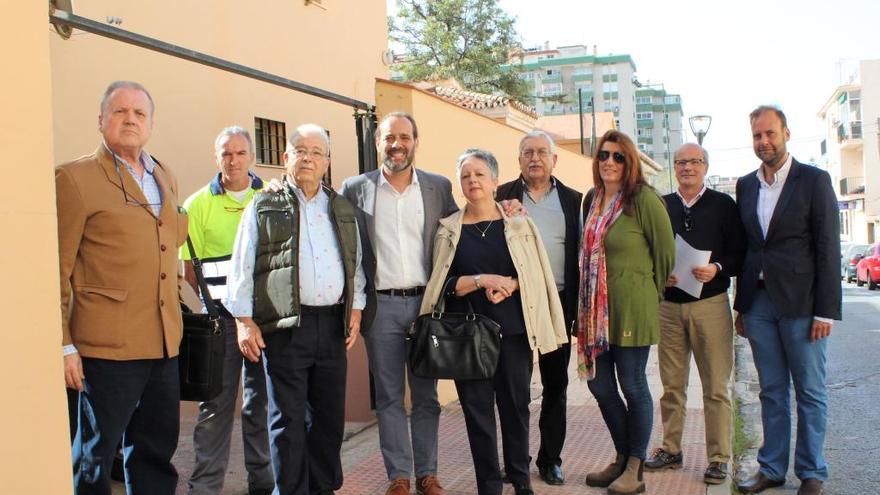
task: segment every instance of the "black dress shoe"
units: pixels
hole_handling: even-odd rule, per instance
[[[796,495],[822,495],[824,492],[823,485],[823,481],[813,478],[810,478],[802,480],[801,485]]]
[[[549,485],[560,485],[564,484],[564,476],[560,465],[553,464],[553,465],[539,467],[539,474],[542,480]]]
[[[768,488],[776,487],[784,485],[785,480],[774,480],[767,477],[760,472],[759,472],[744,482],[737,484],[737,488],[741,493],[750,494],[759,493]]]
[[[534,495],[534,492],[530,486],[526,485],[527,486],[518,485],[514,484],[514,491],[515,495]]]

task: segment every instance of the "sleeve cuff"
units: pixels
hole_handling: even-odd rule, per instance
[[[73,354],[78,353],[78,352],[77,348],[72,344],[68,344],[70,345],[64,345],[62,348],[63,352],[63,356],[67,356]]]
[[[814,316],[814,320],[824,323],[832,324],[833,326],[834,321],[832,318],[818,317],[820,316]]]
[[[366,303],[366,294],[362,292],[355,294],[353,298],[352,305],[352,309],[361,310],[365,309]]]

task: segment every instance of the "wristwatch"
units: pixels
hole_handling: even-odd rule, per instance
[[[481,275],[479,274],[473,276],[473,280],[475,284],[476,288],[481,289],[482,287],[480,283],[480,281]]]

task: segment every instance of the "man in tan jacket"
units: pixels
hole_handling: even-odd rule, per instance
[[[154,105],[149,93],[137,82],[117,81],[108,86],[101,103],[98,125],[104,140],[93,154],[56,167],[56,180],[65,384],[79,392],[77,428],[73,446],[74,479],[76,494],[111,494],[110,469],[117,444],[123,439],[127,492],[137,494],[174,494],[178,475],[170,461],[177,445],[179,426],[179,382],[177,357],[182,328],[179,300],[177,248],[186,239],[187,218],[178,211],[178,186],[170,170],[143,150],[152,130]]]

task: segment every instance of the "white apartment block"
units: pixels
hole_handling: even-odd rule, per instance
[[[818,117],[824,121],[826,137],[821,143],[821,164],[831,175],[839,203],[841,228],[840,237],[842,241],[861,243],[873,243],[880,240],[880,169],[880,149],[878,145],[878,126],[880,122],[880,60],[865,60],[860,62],[858,71],[847,84],[837,87],[819,111]]]
[[[617,128],[632,137],[642,151],[666,167],[674,151],[684,140],[681,99],[679,95],[668,94],[662,84],[639,83],[635,78],[636,66],[630,55],[597,55],[595,46],[591,52],[584,44],[552,48],[546,45],[542,48],[528,49],[511,57],[511,65],[521,63],[524,70],[522,76],[532,87],[533,100],[529,102],[536,110],[539,116],[574,114],[579,112],[579,91],[584,114],[592,112],[591,99],[596,112],[614,112]]]

